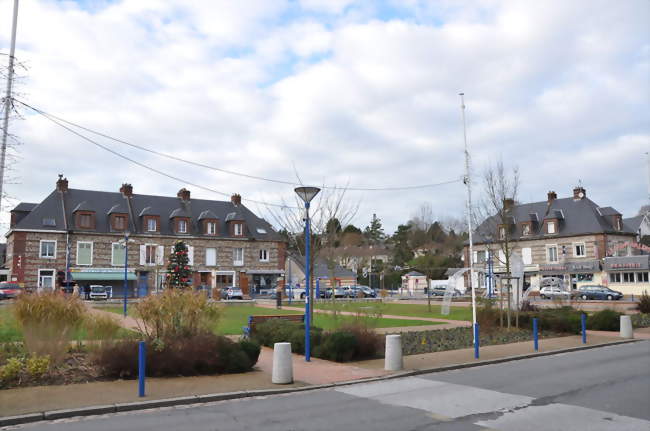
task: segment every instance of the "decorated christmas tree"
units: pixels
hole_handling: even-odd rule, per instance
[[[170,288],[185,288],[190,285],[191,271],[189,264],[188,249],[186,245],[183,241],[177,241],[172,252],[169,257],[169,261],[167,269],[167,286]]]

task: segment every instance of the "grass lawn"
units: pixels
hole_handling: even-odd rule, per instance
[[[258,307],[251,305],[225,305],[223,309],[223,314],[216,328],[216,333],[224,335],[237,335],[242,334],[242,327],[247,325],[249,315],[274,315],[303,314],[298,311],[283,309],[279,310],[271,308]],[[320,327],[326,330],[334,329],[346,323],[351,323],[355,320],[355,316],[339,316],[337,319],[332,316],[323,314],[314,313],[314,326]],[[425,321],[381,318],[379,319],[370,319],[370,326],[379,328],[394,327],[432,325],[436,323]],[[115,313],[121,314],[123,310],[121,306],[106,306],[99,309]],[[130,309],[128,315],[132,315]]]
[[[450,306],[450,313],[446,316],[441,314],[441,307],[440,303],[431,305],[431,312],[428,311],[427,303],[421,304],[378,303],[362,302],[350,302],[346,303],[336,304],[340,311],[347,311],[354,312],[365,307],[371,312],[375,309],[379,310],[384,315],[393,315],[415,317],[439,318],[443,319],[471,321],[472,317],[472,311],[471,307]],[[331,309],[333,304],[325,303],[319,303],[316,308],[325,309]]]
[[[22,341],[22,334],[18,325],[13,315],[9,306],[2,306],[0,309],[0,342],[11,342]]]

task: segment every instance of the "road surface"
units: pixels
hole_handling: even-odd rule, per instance
[[[174,430],[256,430],[271,431],[302,430],[346,431],[363,430],[381,431],[416,430],[502,430],[507,431],[546,430],[650,430],[650,340],[633,343],[440,373],[299,393],[187,406],[30,424],[11,429],[54,431],[99,431],[114,430],[151,431]]]

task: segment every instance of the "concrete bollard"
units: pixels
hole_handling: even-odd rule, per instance
[[[398,371],[403,369],[403,361],[402,350],[401,335],[386,335],[385,352],[385,370],[392,371]]]
[[[272,374],[272,383],[277,384],[289,384],[293,383],[293,371],[292,362],[291,343],[283,342],[283,343],[274,343],[273,363]]]
[[[632,325],[631,320],[631,316],[627,315],[623,315],[621,316],[620,317],[620,337],[623,338],[630,338],[628,339],[634,338]]]

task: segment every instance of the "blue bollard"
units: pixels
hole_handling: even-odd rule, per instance
[[[474,328],[474,353],[475,359],[479,359],[479,323],[475,323]]]
[[[586,317],[588,317],[584,314],[581,315],[581,319],[582,339],[582,343],[585,344],[586,344],[586,335],[587,337],[586,330]]]
[[[538,351],[538,320],[537,318],[533,318],[533,330],[534,350],[537,351]]]
[[[145,374],[146,366],[145,368],[146,354],[146,349],[144,341],[140,341],[138,345],[138,368],[139,390],[139,396],[144,398],[145,394]]]

